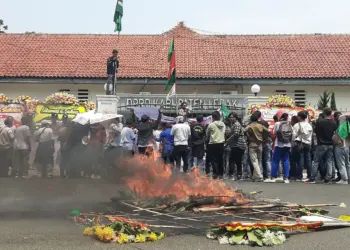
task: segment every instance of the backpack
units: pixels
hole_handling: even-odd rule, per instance
[[[292,127],[290,123],[288,122],[281,122],[277,131],[277,137],[278,141],[284,143],[288,143],[292,141]]]

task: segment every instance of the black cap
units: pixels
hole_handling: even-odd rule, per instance
[[[114,49],[112,53],[114,54],[118,54],[118,50],[116,49]]]

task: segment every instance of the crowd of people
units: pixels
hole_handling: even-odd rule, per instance
[[[331,108],[325,108],[316,121],[308,122],[308,112],[304,111],[298,112],[297,116],[289,117],[288,113],[281,110],[274,116],[275,122],[273,129],[269,129],[269,123],[261,119],[261,111],[254,112],[246,124],[242,124],[240,117],[235,113],[230,113],[226,119],[222,120],[218,111],[212,112],[212,123],[203,126],[203,117],[199,115],[194,123],[186,121],[186,116],[177,116],[177,124],[173,125],[167,124],[156,140],[161,143],[161,152],[165,163],[174,165],[174,168],[179,170],[183,166],[183,172],[188,172],[194,165],[194,159],[196,159],[196,166],[201,167],[206,174],[215,178],[236,180],[249,179],[256,182],[266,182],[270,183],[279,182],[289,183],[291,180],[314,184],[318,179],[326,183],[348,184],[350,173],[349,150],[350,143],[349,134],[349,124],[348,117],[344,116],[339,112],[332,114]]]
[[[122,157],[132,157],[136,154],[148,156],[155,150],[159,152],[164,163],[173,165],[174,171],[187,173],[195,166],[203,170],[208,177],[235,180],[249,179],[255,182],[278,182],[301,181],[312,184],[318,179],[326,183],[348,184],[350,173],[349,150],[350,143],[349,134],[349,117],[343,115],[339,112],[332,113],[331,109],[325,108],[316,121],[309,122],[307,112],[301,111],[295,116],[291,117],[281,109],[274,117],[275,123],[272,131],[268,122],[263,120],[260,111],[253,112],[248,122],[242,123],[241,118],[235,113],[231,113],[223,120],[219,111],[214,111],[211,116],[212,120],[208,125],[203,122],[203,116],[198,115],[195,122],[190,122],[185,105],[176,119],[176,124],[161,123],[162,115],[160,111],[156,121],[152,121],[146,114],[136,123],[132,120],[126,120],[123,125],[118,119],[113,120],[106,130],[101,124],[83,126],[72,122],[64,114],[61,122],[57,122],[57,114],[53,114],[51,121],[42,121],[40,129],[33,129],[31,117],[23,117],[18,128],[13,127],[13,118],[7,118],[0,130],[0,177],[6,177],[10,175],[19,178],[28,178],[29,160],[34,144],[37,145],[34,162],[39,176],[52,178],[52,170],[55,164],[53,157],[57,142],[59,146],[60,170],[61,177],[79,177],[84,176],[90,178],[100,177],[103,166],[115,167],[117,160],[116,154]]]

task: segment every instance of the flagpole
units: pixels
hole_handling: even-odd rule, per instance
[[[176,106],[176,116],[178,116],[178,100],[176,87],[176,83],[174,83],[175,85],[175,92]]]

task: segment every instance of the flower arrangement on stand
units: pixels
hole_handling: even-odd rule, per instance
[[[249,106],[248,109],[248,114],[253,114],[254,112],[259,110],[263,108],[266,108],[266,105],[262,104],[253,104]]]
[[[286,224],[270,223],[245,223],[231,222],[233,223],[219,224],[211,229],[207,234],[207,239],[218,240],[220,244],[242,245],[263,246],[267,246],[280,245],[284,243],[287,239],[286,232],[301,231],[305,232],[309,229],[314,229],[319,227],[324,224],[321,222],[304,224],[302,223],[298,223],[290,225]]]
[[[83,106],[84,106],[86,110],[94,110],[95,108],[95,103],[91,101],[83,101],[79,103]]]
[[[3,104],[8,104],[9,102],[9,98],[5,95],[2,93],[0,93],[0,103]]]
[[[23,103],[27,101],[31,100],[33,99],[29,96],[25,95],[20,95],[22,96],[18,96],[15,100],[14,103],[22,104]]]
[[[41,104],[41,101],[36,99],[29,99],[31,100],[26,100],[25,103],[25,107],[26,105],[27,112],[31,113],[35,113],[36,109],[37,106]]]
[[[58,92],[60,93],[55,93],[45,98],[44,103],[50,105],[57,105],[61,104],[70,105],[78,105],[79,103],[78,99],[73,95],[65,92]]]
[[[108,219],[113,223],[106,226],[104,225],[99,225],[85,228],[83,234],[87,236],[91,236],[95,238],[100,241],[109,243],[110,242],[115,242],[119,244],[133,243],[137,243],[152,242],[163,239],[165,236],[165,234],[161,232],[156,232],[152,231],[147,225],[136,221],[114,216],[110,216]]]
[[[285,95],[276,94],[268,98],[267,103],[266,102],[267,107],[280,107],[291,108],[295,108],[296,105],[294,100],[290,97]]]
[[[308,118],[311,122],[312,121],[316,119],[316,110],[314,109],[310,106],[305,106],[305,109],[304,109],[308,114]]]

